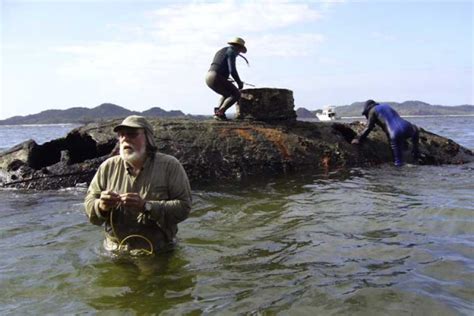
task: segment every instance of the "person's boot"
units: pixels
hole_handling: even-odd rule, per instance
[[[214,115],[214,119],[224,121],[228,120],[227,119],[226,115],[225,115],[224,111],[221,110],[217,110]]]

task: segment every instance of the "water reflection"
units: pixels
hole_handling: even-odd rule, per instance
[[[204,226],[223,233],[209,236],[210,242],[218,240],[225,241],[218,246],[213,245],[213,251],[224,255],[206,262],[216,268],[227,272],[219,281],[210,277],[213,288],[219,288],[220,295],[210,295],[209,300],[218,301],[211,308],[227,304],[229,299],[238,300],[232,306],[239,306],[240,311],[251,312],[263,308],[282,311],[289,302],[301,301],[302,294],[312,290],[319,296],[331,292],[331,297],[342,304],[368,300],[358,294],[368,289],[381,289],[387,294],[386,301],[396,313],[416,309],[413,305],[407,309],[399,302],[406,300],[420,305],[419,311],[428,311],[435,305],[441,310],[450,312],[445,299],[435,302],[440,296],[404,292],[406,283],[425,275],[425,268],[441,260],[432,250],[431,229],[423,229],[426,224],[418,219],[425,214],[427,196],[424,192],[432,187],[419,177],[427,172],[426,167],[416,167],[397,169],[390,166],[382,166],[373,170],[354,170],[316,179],[300,177],[294,182],[283,178],[275,179],[262,186],[248,186],[243,194],[216,194],[206,207],[204,200],[199,203],[207,210],[198,216]],[[211,203],[220,197],[226,199],[226,203],[216,205]],[[458,304],[453,300],[447,300],[458,309],[463,310],[463,304]],[[262,297],[272,298],[271,304],[267,305]],[[200,238],[199,245],[205,244],[207,238]],[[359,309],[367,312],[371,307]],[[450,292],[449,288],[440,292]]]
[[[436,167],[422,166],[398,169],[388,165],[371,169],[343,170],[328,174],[273,177],[219,186],[194,187],[192,214],[179,227],[179,246],[175,251],[152,258],[112,258],[102,254],[102,229],[88,223],[82,207],[84,192],[13,193],[0,191],[2,216],[0,250],[8,255],[0,258],[1,286],[9,291],[0,292],[1,312],[28,313],[33,307],[36,313],[92,313],[101,312],[140,314],[278,314],[371,314],[378,310],[382,314],[441,314],[469,313],[474,295],[472,276],[474,226],[472,220],[473,165]]]
[[[132,312],[138,314],[152,314],[171,309],[182,303],[192,299],[191,295],[195,282],[195,275],[186,271],[187,261],[175,251],[168,253],[150,257],[128,257],[112,258],[93,264],[91,268],[94,272],[95,276],[91,285],[99,295],[88,300],[88,304],[98,311]]]

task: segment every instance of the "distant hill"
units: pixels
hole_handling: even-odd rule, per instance
[[[311,111],[306,109],[306,108],[301,107],[297,109],[296,112],[298,118],[314,118],[315,116],[315,111]]]
[[[433,105],[420,101],[406,101],[401,103],[393,102],[381,102],[378,103],[386,103],[393,107],[400,115],[405,116],[438,115],[474,115],[474,106],[472,105],[446,106],[438,105]],[[365,102],[355,102],[349,105],[336,106],[335,110],[338,116],[343,117],[353,117],[362,116],[361,113]],[[310,111],[304,108],[298,108],[297,112],[298,118],[305,118],[314,117],[319,110]],[[301,113],[301,117],[299,113]]]
[[[180,111],[167,111],[158,107],[154,107],[148,110],[142,112],[132,111],[114,104],[109,103],[105,103],[93,108],[75,107],[64,110],[48,110],[35,114],[24,116],[15,116],[4,120],[0,120],[0,125],[40,124],[76,123],[83,124],[100,120],[125,117],[131,115],[141,115],[151,117],[187,117],[189,116]]]
[[[83,124],[107,119],[120,118],[132,115],[141,115],[149,117],[186,117],[200,120],[209,118],[209,116],[201,115],[188,115],[178,110],[167,111],[155,106],[143,112],[136,111],[132,111],[117,105],[109,103],[105,103],[93,108],[75,107],[64,110],[48,110],[35,114],[24,116],[15,116],[4,120],[0,120],[0,125],[42,124],[51,124],[72,123]],[[406,101],[402,103],[390,102],[382,102],[390,104],[401,116],[422,115],[474,115],[474,105],[468,105],[450,106],[432,105],[419,101]],[[364,102],[355,102],[349,105],[336,106],[336,112],[338,116],[345,117],[356,117],[361,115]],[[299,107],[296,111],[298,118],[314,118],[316,113],[322,110],[309,110],[303,107]]]
[[[174,110],[168,111],[162,109],[158,107],[154,107],[140,113],[144,116],[164,117],[177,117],[184,116],[186,115],[182,112],[178,110]]]

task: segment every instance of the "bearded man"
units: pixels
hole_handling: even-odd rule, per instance
[[[91,223],[99,226],[105,223],[106,237],[104,241],[104,248],[111,251],[138,251],[143,250],[150,254],[172,249],[176,242],[177,224],[187,218],[190,212],[192,203],[190,185],[184,169],[178,160],[172,156],[158,153],[153,134],[153,128],[144,117],[133,115],[124,119],[122,123],[113,129],[117,133],[120,149],[120,155],[109,158],[101,164],[89,186],[85,200],[85,207],[86,213]]]

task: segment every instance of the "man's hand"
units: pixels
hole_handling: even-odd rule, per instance
[[[133,210],[139,212],[143,211],[145,202],[147,202],[143,199],[142,199],[138,193],[125,193],[120,195],[120,199],[122,204],[128,208]]]
[[[355,145],[359,145],[360,143],[359,139],[355,138],[351,141],[351,144]]]
[[[99,205],[99,210],[102,212],[109,212],[112,208],[116,207],[121,200],[120,195],[114,192],[110,191],[102,191],[100,196]]]

